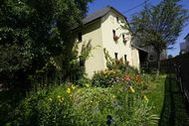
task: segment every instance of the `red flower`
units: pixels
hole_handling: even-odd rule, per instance
[[[124,78],[125,81],[131,81],[131,77],[128,75],[127,74]]]

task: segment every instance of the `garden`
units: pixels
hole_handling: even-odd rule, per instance
[[[14,98],[11,97],[12,94],[7,94],[7,102],[5,97],[1,97],[1,107],[0,105],[1,114],[0,118],[2,125],[10,126],[14,125],[15,126],[50,126],[55,125],[76,126],[102,126],[106,125],[129,126],[154,126],[158,125],[158,121],[160,117],[161,109],[163,102],[163,96],[164,88],[163,84],[166,76],[160,75],[157,80],[154,75],[143,74],[145,73],[140,74],[135,70],[128,66],[124,68],[124,64],[120,64],[118,69],[113,67],[104,71],[97,72],[91,80],[84,77],[74,83],[72,82],[66,82],[59,85],[40,88],[34,91],[34,90],[29,91],[24,97],[18,92],[14,94]],[[1,94],[5,96],[5,92]]]
[[[95,0],[13,0],[2,0],[0,3],[0,90],[0,126],[107,126],[155,126],[160,125],[171,126],[178,125],[183,126],[188,125],[189,116],[185,109],[184,99],[177,82],[174,77],[168,77],[169,75],[160,74],[158,78],[152,73],[149,74],[142,71],[137,71],[119,59],[115,60],[110,57],[104,48],[104,52],[107,63],[107,69],[103,71],[99,71],[95,73],[92,79],[88,79],[85,72],[85,62],[88,58],[91,50],[97,48],[91,46],[90,41],[86,45],[82,45],[80,53],[78,50],[78,42],[73,41],[74,37],[73,32],[77,26],[80,29],[85,28],[82,21],[88,12],[88,5]],[[174,1],[173,0],[161,1],[157,6],[150,5],[145,7],[137,15],[129,15],[132,17],[129,25],[120,26],[130,31],[134,37],[139,38],[141,46],[152,46],[157,55],[158,73],[160,72],[160,57],[161,53],[174,44],[189,16],[187,10],[180,4],[181,0]],[[115,41],[120,37],[113,36]]]

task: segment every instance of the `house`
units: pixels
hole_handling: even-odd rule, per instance
[[[88,42],[90,41],[93,48],[90,56],[85,63],[85,73],[86,71],[88,77],[91,78],[94,74],[95,72],[107,69],[105,56],[104,51],[104,49],[106,49],[111,57],[116,59],[120,59],[122,58],[124,62],[128,62],[130,66],[132,66],[137,69],[139,70],[140,68],[139,49],[133,46],[131,41],[132,37],[131,33],[126,29],[125,29],[121,26],[125,25],[129,25],[128,24],[126,17],[114,8],[109,6],[107,6],[101,10],[97,11],[83,19],[83,27],[76,28],[74,31],[74,36],[75,40],[78,44],[79,49],[78,50],[80,53],[83,44]]]
[[[189,33],[185,36],[184,40],[185,38],[185,42],[181,43],[180,44],[180,54],[183,54],[189,52]]]

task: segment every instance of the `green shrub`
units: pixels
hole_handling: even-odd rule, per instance
[[[77,82],[76,80],[76,84],[80,86],[81,87],[91,86],[92,84],[91,85],[91,80],[85,77],[80,78]]]
[[[120,83],[124,80],[122,78],[123,74],[122,75],[121,71],[117,70],[104,70],[106,71],[102,71],[97,73],[96,72],[92,79],[92,85],[94,86],[107,87],[111,87],[113,84]]]
[[[38,126],[43,125],[47,126],[58,125],[67,125],[71,126],[76,124],[73,123],[75,123],[72,117],[72,110],[73,110],[71,106],[72,105],[70,96],[68,94],[66,91],[65,87],[59,86],[61,87],[57,87],[52,90],[48,90],[44,89],[41,90],[36,93],[32,94],[26,98],[25,99],[14,112],[15,115],[14,116],[11,122],[11,125],[18,125],[31,126],[29,125]],[[70,88],[69,88],[70,90],[72,89]]]
[[[152,108],[152,106],[148,104],[149,99],[144,95],[140,93],[142,91],[137,89],[137,85],[123,84],[117,84],[119,85],[115,85],[112,89],[112,91],[115,95],[118,101],[117,103],[116,110],[116,115],[113,116],[117,117],[116,119],[117,125],[122,126],[128,125],[129,126],[139,126],[137,125],[144,126],[149,126],[157,124],[158,118],[158,117],[151,112]]]
[[[134,85],[132,87],[127,83],[118,83],[110,87],[106,88],[98,87],[81,87],[83,88],[72,86],[63,86],[55,87],[49,90],[44,89],[39,91],[35,93],[30,94],[19,106],[15,111],[11,121],[6,125],[22,125],[27,126],[31,125],[38,126],[42,125],[49,126],[55,125],[68,126],[102,126],[106,125],[107,117],[109,114],[113,119],[113,123],[119,126],[123,126],[127,125],[132,126],[142,126],[151,125],[152,123],[156,123],[157,119],[151,112],[152,107],[148,105],[148,100],[144,98]]]
[[[108,51],[104,48],[104,53],[106,61],[107,68],[110,70],[119,70],[123,73],[136,73],[134,74],[138,73],[138,70],[130,66],[129,67],[129,62],[125,62],[124,63],[123,58],[118,59],[114,59],[110,56]]]

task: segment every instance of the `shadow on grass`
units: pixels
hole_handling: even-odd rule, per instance
[[[159,122],[159,126],[189,126],[189,116],[188,112],[189,108],[187,108],[187,104],[181,92],[178,84],[176,80],[173,76],[169,76],[166,78],[165,85],[165,90],[164,103],[163,108],[161,113],[161,117]]]

